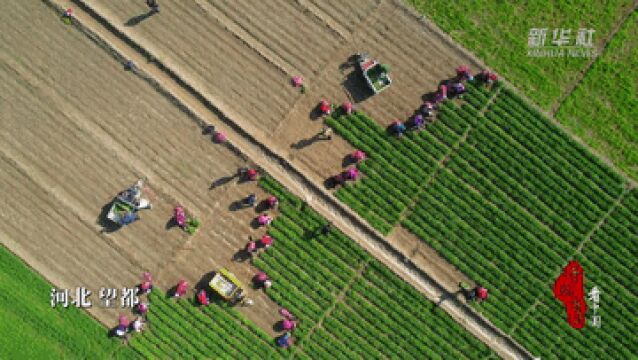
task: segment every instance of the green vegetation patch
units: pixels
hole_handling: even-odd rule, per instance
[[[0,320],[0,359],[111,359],[115,357],[129,359],[140,358],[132,349],[123,346],[119,340],[107,338],[107,329],[76,307],[62,308],[63,307],[51,308],[50,297],[52,286],[5,248],[0,246]]]
[[[635,73],[638,68],[638,12],[634,12],[610,43],[602,56],[597,59],[583,80],[562,105],[557,115],[557,120],[571,128],[573,132],[595,149],[606,155],[622,170],[634,179],[638,181],[638,84]]]

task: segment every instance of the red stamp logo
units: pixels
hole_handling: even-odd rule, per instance
[[[567,314],[567,322],[574,328],[581,329],[586,325],[585,316],[587,307],[584,296],[584,270],[580,264],[576,261],[570,261],[556,280],[553,287],[553,292],[555,297],[564,304]]]

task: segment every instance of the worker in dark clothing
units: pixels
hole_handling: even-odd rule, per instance
[[[153,13],[154,12],[159,12],[159,5],[157,1],[158,0],[146,0],[147,5]]]

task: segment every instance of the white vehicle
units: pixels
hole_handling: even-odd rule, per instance
[[[376,95],[377,94],[389,87],[392,81],[388,74],[389,71],[387,66],[369,57],[369,55],[364,53],[357,53],[357,64],[368,85]]]
[[[118,194],[113,201],[106,218],[119,225],[127,225],[139,219],[137,212],[143,209],[151,209],[151,205],[149,200],[142,198],[143,180],[138,180],[133,186]]]

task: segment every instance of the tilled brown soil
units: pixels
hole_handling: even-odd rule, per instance
[[[230,212],[231,204],[249,193],[259,191],[254,183],[238,184],[235,178],[220,187],[209,190],[212,181],[233,175],[246,162],[222,145],[215,145],[190,118],[138,77],[123,70],[120,64],[73,27],[63,24],[52,10],[40,2],[30,2],[0,16],[0,102],[2,109],[0,136],[0,189],[3,202],[0,212],[0,241],[59,288],[87,287],[94,292],[91,298],[95,306],[89,311],[106,325],[113,325],[120,310],[99,308],[98,291],[100,287],[129,287],[136,284],[142,271],[151,270],[161,288],[168,289],[181,277],[195,285],[205,273],[227,266],[247,285],[254,270],[248,263],[234,263],[230,260],[233,254],[246,243],[249,235],[260,236],[260,232],[251,228],[250,223],[255,214],[252,209]],[[116,231],[102,226],[101,215],[114,195],[139,178],[146,178],[153,209],[141,213],[142,220]],[[257,305],[244,310],[252,320],[268,331],[278,319],[276,305],[261,293],[251,292]],[[202,229],[193,236],[167,226],[175,204],[182,204],[203,221]]]

